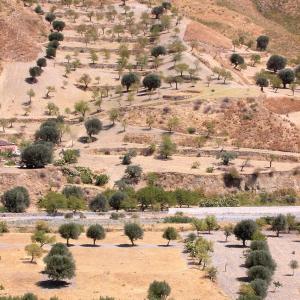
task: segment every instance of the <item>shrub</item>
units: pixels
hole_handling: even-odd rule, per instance
[[[93,239],[93,244],[95,245],[96,240],[101,240],[105,238],[105,232],[104,228],[100,225],[98,224],[94,224],[96,225],[91,225],[87,230],[86,235],[87,237]]]
[[[48,39],[50,41],[55,41],[53,40],[59,41],[63,41],[64,39],[64,35],[62,33],[58,32],[53,32],[49,34]]]
[[[242,240],[243,244],[243,246],[245,246],[247,240],[251,240],[253,235],[257,229],[257,224],[252,220],[244,220],[238,223],[237,223],[234,229],[234,233],[236,237],[238,240]]]
[[[134,241],[138,239],[142,239],[143,237],[143,230],[140,225],[139,225],[135,223],[126,223],[124,227],[124,234],[128,237],[132,244],[133,247],[135,245],[134,242]]]
[[[250,268],[254,266],[263,266],[267,268],[273,273],[276,268],[276,264],[272,258],[271,254],[267,251],[261,250],[255,250],[250,253],[247,258],[245,264],[247,268]]]
[[[10,231],[9,230],[6,222],[4,221],[0,221],[0,236],[2,233],[6,233]]]
[[[75,149],[68,149],[63,151],[63,158],[64,162],[69,164],[76,163],[78,160],[78,156],[79,158],[80,154],[79,150]]]
[[[103,212],[108,211],[108,201],[106,197],[102,194],[97,194],[91,201],[89,205],[90,209],[95,212],[98,211]]]
[[[166,281],[153,281],[150,285],[148,291],[148,299],[150,300],[154,300],[165,299],[170,295],[171,291],[171,289],[169,285]]]
[[[151,49],[151,55],[155,57],[157,57],[161,55],[166,55],[167,53],[166,48],[162,46],[157,46]]]
[[[259,250],[269,251],[269,249],[268,245],[266,241],[259,240],[255,240],[251,242],[250,247],[250,248],[252,251]]]
[[[168,240],[167,245],[168,247],[171,240],[176,240],[178,238],[178,234],[176,229],[173,227],[167,227],[164,231],[163,235],[162,237],[167,240]]]
[[[58,144],[60,139],[60,133],[57,127],[58,126],[51,126],[45,125],[47,126],[42,126],[35,134],[35,139],[38,140],[48,142],[50,142],[54,144]]]
[[[19,186],[7,191],[3,194],[3,195],[1,200],[5,208],[10,212],[19,213],[23,212],[29,207],[30,203],[30,199],[29,194],[26,188],[24,187]]]
[[[82,227],[79,225],[75,223],[67,223],[60,226],[58,231],[62,238],[65,238],[67,241],[67,246],[69,246],[69,241],[70,239],[74,239],[77,240],[82,231]]]
[[[83,198],[84,196],[83,190],[78,186],[71,185],[69,186],[65,186],[63,190],[62,189],[62,194],[65,195],[66,198],[70,198],[71,196],[79,198]]]
[[[261,297],[264,298],[266,297],[267,293],[268,285],[266,281],[261,279],[254,279],[250,284],[254,291],[255,291],[256,295]]]
[[[42,168],[46,166],[47,164],[51,163],[52,159],[53,151],[52,147],[50,147],[44,144],[34,144],[28,146],[22,151],[21,158],[21,165],[25,166],[28,168]]]
[[[188,126],[187,131],[189,134],[194,134],[196,131],[197,130],[193,127],[189,127]]]
[[[48,194],[43,198],[38,201],[39,208],[44,208],[48,214],[57,214],[58,210],[61,209],[66,209],[67,207],[67,200],[65,196],[59,193],[54,192],[50,191],[52,192],[48,192]]]
[[[125,176],[129,181],[129,183],[134,183],[134,184],[138,183],[141,178],[142,174],[142,168],[140,166],[136,165],[129,165],[131,166],[127,166],[127,168],[125,170]]]
[[[167,135],[164,135],[162,139],[162,141],[160,145],[159,151],[160,157],[164,159],[168,159],[171,155],[175,153],[176,149],[176,144],[172,142],[171,138]]]
[[[192,223],[193,219],[193,218],[187,216],[176,214],[174,216],[166,217],[163,219],[164,223]]]
[[[249,269],[247,273],[247,274],[251,281],[255,280],[256,279],[260,279],[264,280],[268,283],[270,283],[272,276],[272,275],[271,271],[267,268],[263,266],[257,265],[259,266],[254,266]]]
[[[101,175],[96,175],[95,178],[95,185],[98,186],[102,186],[106,185],[109,181],[109,176],[105,174],[99,174]]]
[[[49,59],[50,58],[56,57],[56,48],[50,47],[49,46],[46,50],[46,55]]]

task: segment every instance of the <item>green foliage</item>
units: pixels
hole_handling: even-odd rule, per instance
[[[87,230],[86,235],[87,237],[92,239],[93,241],[94,246],[96,241],[97,240],[101,240],[105,238],[105,232],[104,228],[100,225],[98,224],[94,224],[96,225],[91,225]]]
[[[194,219],[190,217],[182,215],[183,214],[176,214],[173,216],[165,217],[163,221],[165,222],[163,223],[192,223]]]
[[[46,195],[46,196],[39,200],[38,204],[40,208],[44,208],[48,214],[57,214],[58,210],[67,208],[67,201],[66,197],[62,194],[51,191]]]
[[[178,234],[176,228],[172,227],[167,227],[164,231],[163,235],[162,237],[167,240],[168,240],[167,246],[169,246],[170,241],[172,240],[176,240],[178,238]]]
[[[43,252],[42,248],[37,244],[35,243],[31,244],[30,244],[25,247],[25,250],[28,255],[31,256],[31,262],[33,262],[35,258],[38,258],[42,256]]]
[[[121,209],[122,205],[122,203],[125,199],[126,198],[126,194],[120,191],[118,191],[111,195],[111,196],[109,200],[109,205],[114,209],[117,211]]]
[[[251,242],[250,247],[250,248],[252,251],[259,250],[269,251],[269,249],[268,245],[266,241],[259,240],[255,240]]]
[[[236,67],[239,65],[243,65],[244,63],[244,58],[240,55],[236,53],[233,53],[230,58],[230,62]]]
[[[124,75],[123,76],[121,82],[122,86],[126,86],[127,91],[129,91],[129,90],[132,85],[140,82],[140,80],[139,76],[135,73],[129,73]]]
[[[246,260],[245,264],[247,268],[250,268],[254,266],[259,266],[257,265],[263,266],[267,268],[273,273],[276,268],[276,264],[273,259],[270,253],[270,252],[263,250],[254,250],[256,251],[251,251]]]
[[[138,239],[142,239],[144,234],[143,230],[139,224],[133,223],[126,223],[124,227],[124,234],[128,237],[132,244],[133,247],[135,245],[134,242],[134,241]]]
[[[70,164],[77,163],[78,159],[78,158],[80,155],[80,151],[76,149],[66,149],[68,150],[64,150],[62,154],[63,156],[63,161],[68,164]]]
[[[49,145],[43,144],[32,144],[23,149],[23,150],[21,154],[21,165],[26,167],[29,168],[42,168],[46,166],[47,164],[51,163],[53,155],[53,149]]]
[[[45,20],[49,22],[51,24],[56,18],[55,14],[51,12],[47,13],[45,16]]]
[[[258,37],[256,41],[257,42],[257,46],[256,46],[258,50],[264,51],[266,50],[269,43],[269,37],[264,35],[262,35]]]
[[[268,283],[270,283],[272,276],[272,275],[271,271],[267,268],[263,266],[262,266],[259,265],[251,267],[248,271],[247,274],[251,281],[256,279],[260,279],[264,280]]]
[[[6,222],[4,221],[0,221],[0,236],[2,233],[6,233],[10,231],[9,230]]]
[[[106,197],[102,194],[97,194],[91,201],[89,205],[89,207],[92,211],[96,212],[98,211],[103,212],[108,211],[108,201]]]
[[[255,291],[256,295],[261,297],[264,298],[266,297],[267,293],[268,285],[266,281],[261,279],[254,279],[250,284],[254,291]]]
[[[64,35],[62,33],[58,32],[53,32],[48,35],[48,39],[50,42],[53,41],[63,41],[64,39]]]
[[[66,279],[70,279],[74,277],[75,275],[75,263],[72,257],[60,255],[53,255],[48,258],[46,263],[46,267],[44,271],[48,276],[51,280],[57,281]]]
[[[73,239],[77,240],[79,237],[82,231],[82,227],[78,224],[74,223],[65,223],[67,224],[63,224],[60,226],[58,231],[62,238],[65,238],[67,241],[67,246],[69,246],[69,239]]]
[[[50,126],[46,125],[44,126],[42,125],[38,131],[36,131],[35,135],[35,139],[41,141],[50,142],[54,144],[58,144],[60,140],[60,133],[55,123],[55,126]]]
[[[286,58],[279,55],[272,55],[267,62],[267,69],[269,70],[273,70],[275,74],[278,70],[284,69],[287,63],[287,59]]]
[[[160,143],[159,151],[160,157],[164,159],[168,159],[171,155],[175,153],[176,149],[176,144],[172,142],[172,141],[169,135],[164,135],[162,138],[161,145]]]
[[[166,48],[163,46],[157,46],[151,49],[151,55],[155,57],[159,57],[161,55],[166,55],[167,53]]]
[[[284,214],[280,214],[276,217],[275,217],[272,223],[272,230],[276,232],[277,237],[279,237],[280,231],[282,231],[286,229],[287,225],[287,221],[286,216],[282,215]]]
[[[55,20],[52,22],[52,26],[54,30],[59,31],[63,31],[63,30],[65,27],[65,22],[60,20]]]
[[[165,299],[170,295],[171,291],[171,289],[169,285],[166,281],[158,281],[154,280],[150,285],[148,290],[148,294],[147,298],[150,300],[161,300]]]
[[[153,73],[154,74],[149,74],[144,77],[143,81],[143,85],[146,89],[147,87],[149,91],[154,90],[160,87],[161,85],[161,80],[159,76]]]
[[[39,243],[41,248],[45,245],[48,244],[53,244],[55,241],[55,236],[49,236],[46,231],[40,230],[35,230],[35,231],[31,237],[31,241],[34,243]]]
[[[26,188],[21,186],[18,186],[5,192],[2,197],[1,201],[4,207],[10,212],[19,213],[23,212],[29,207],[30,203],[30,199],[29,194]]]
[[[104,174],[98,174],[100,175],[96,175],[95,178],[95,185],[98,186],[102,186],[106,185],[109,181],[109,177],[110,178],[108,175]]]
[[[234,233],[236,237],[238,240],[242,240],[244,246],[246,245],[246,241],[248,240],[252,240],[252,237],[255,232],[256,232],[257,228],[257,224],[252,220],[243,220],[236,224],[235,228],[234,229]]]
[[[199,201],[199,197],[198,193],[185,189],[177,188],[173,193],[177,203],[180,207],[185,206],[189,207],[189,206],[193,205],[197,205]]]
[[[227,151],[220,151],[217,155],[217,159],[221,159],[223,165],[228,165],[230,161],[235,159],[236,157],[237,159],[237,154],[233,152]]]
[[[293,83],[295,79],[295,74],[293,70],[289,68],[284,68],[286,69],[283,69],[278,72],[278,76],[282,82],[284,86],[285,89],[286,87],[286,85],[289,84]]]
[[[87,133],[91,140],[93,134],[94,135],[95,135],[99,133],[102,129],[102,122],[97,118],[90,118],[85,121],[85,126]]]

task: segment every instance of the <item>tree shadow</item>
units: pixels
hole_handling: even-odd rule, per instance
[[[158,247],[162,247],[169,248],[176,246],[173,244],[168,244],[170,245],[163,244],[159,244]]]
[[[114,127],[116,125],[114,124],[110,123],[112,124],[106,125],[103,126],[103,130],[108,130]]]
[[[242,277],[237,277],[236,279],[241,282],[246,282],[244,283],[249,282],[250,282],[250,281],[249,277],[245,276],[240,276]]]
[[[248,247],[238,244],[229,244],[224,247],[231,248],[246,248]]]
[[[118,244],[117,247],[126,248],[137,247],[137,245],[127,244],[129,243],[126,243],[122,244]]]
[[[28,78],[25,78],[25,82],[29,84],[33,84],[37,82],[37,80],[30,77],[26,77]]]
[[[101,246],[99,245],[95,244],[97,245],[91,244],[82,244],[79,246],[89,248],[97,248]]]
[[[219,240],[216,242],[224,244],[229,242],[230,241]]]
[[[91,137],[85,136],[83,136],[79,138],[78,141],[84,144],[88,144],[96,141],[98,139],[94,137],[89,138]]]
[[[37,281],[36,285],[42,288],[51,289],[59,289],[67,287],[71,284],[65,281],[61,281],[47,280]]]

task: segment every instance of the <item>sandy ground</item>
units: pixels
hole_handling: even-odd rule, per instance
[[[281,300],[283,299],[296,300],[300,298],[300,274],[299,270],[295,270],[295,275],[291,276],[292,271],[289,266],[289,262],[293,259],[300,261],[300,246],[299,235],[293,234],[283,234],[280,238],[274,237],[272,232],[267,232],[269,246],[273,257],[277,264],[277,268],[272,281],[279,281],[283,286],[274,292],[272,284],[270,285],[267,300]],[[241,266],[245,263],[245,258],[243,254],[244,248],[240,247],[241,242],[236,240],[233,236],[229,237],[227,244],[223,232],[216,232],[210,235],[205,235],[205,237],[214,241],[214,248],[213,263],[219,269],[218,277],[218,281],[223,290],[229,295],[235,299],[238,295],[237,293],[240,285],[246,275],[247,269]]]
[[[0,266],[0,282],[5,288],[0,295],[11,294],[17,295],[30,291],[35,293],[46,299],[56,294],[60,299],[95,299],[107,295],[122,299],[142,299],[146,298],[148,285],[154,280],[166,280],[172,288],[171,298],[176,299],[196,299],[219,300],[228,299],[218,288],[215,284],[204,278],[203,272],[189,267],[182,253],[181,247],[162,247],[157,245],[165,244],[165,240],[161,238],[161,232],[146,232],[143,240],[138,242],[139,247],[118,247],[114,245],[128,244],[127,238],[120,232],[109,232],[101,247],[90,247],[78,246],[91,242],[84,237],[74,242],[75,246],[70,248],[76,261],[76,276],[68,287],[57,289],[42,288],[38,284],[47,279],[41,272],[44,266],[40,258],[36,264],[30,264],[24,252],[24,246],[30,242],[30,234],[11,233],[0,236],[0,253],[1,257]]]

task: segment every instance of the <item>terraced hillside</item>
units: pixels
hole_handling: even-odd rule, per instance
[[[268,34],[271,38],[270,52],[278,53],[293,58],[298,55],[300,44],[300,36],[295,33],[299,32],[297,18],[299,19],[299,0],[293,1],[241,0],[242,1],[226,0],[215,0],[211,1],[207,0],[200,1],[190,0],[174,0],[174,2],[183,13],[206,26],[215,30],[216,34],[224,34],[224,42],[227,42],[225,37],[233,39],[242,34],[253,39],[259,34]]]

